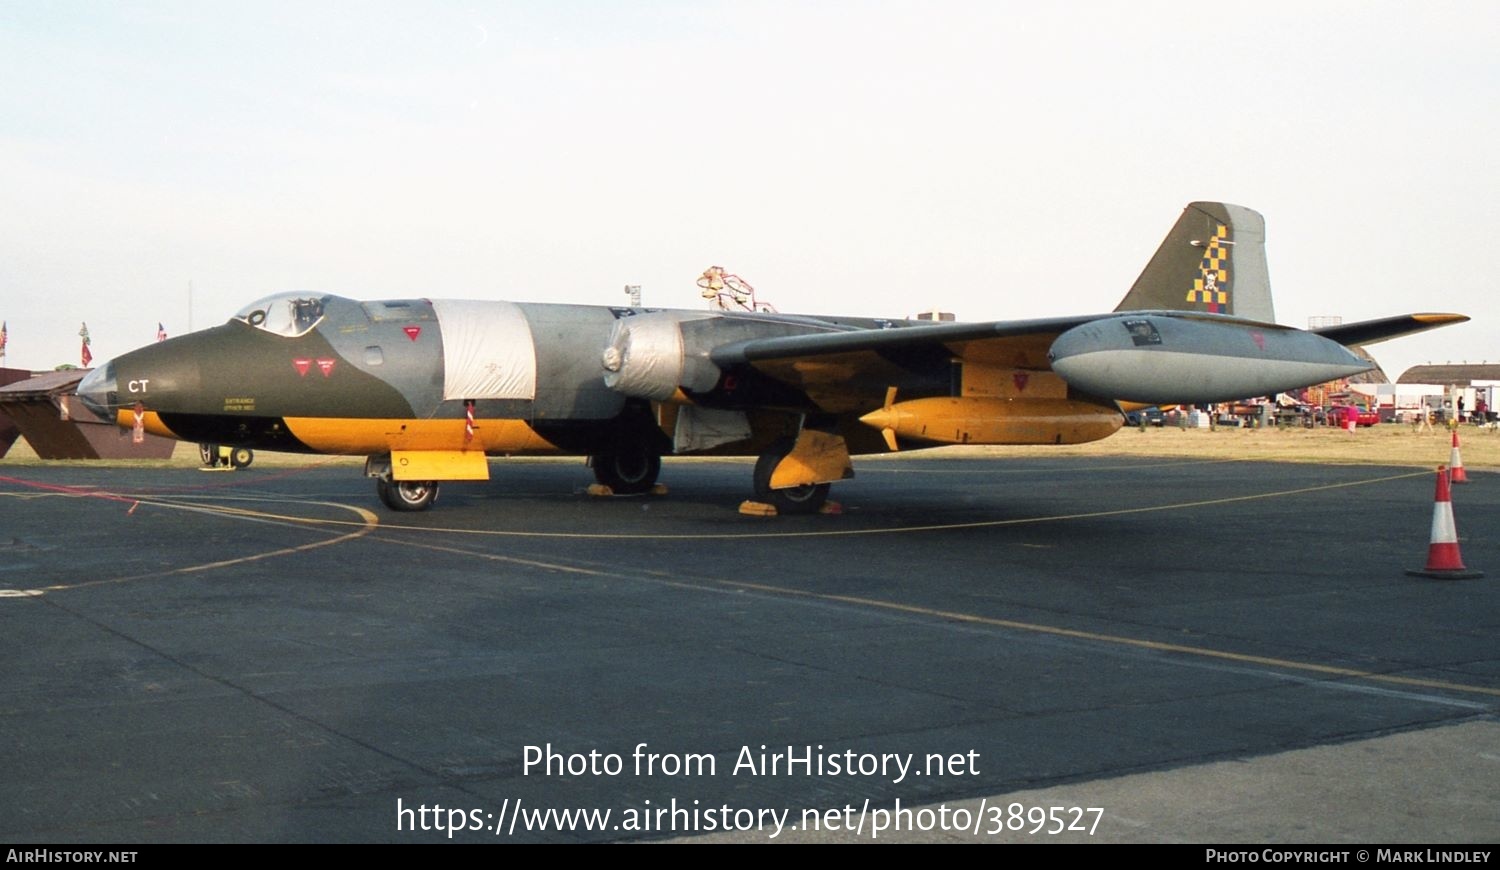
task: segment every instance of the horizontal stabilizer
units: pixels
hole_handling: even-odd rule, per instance
[[[1413,334],[1440,327],[1469,321],[1469,316],[1449,313],[1418,313],[1338,325],[1311,330],[1315,333],[1344,345],[1365,345]]]

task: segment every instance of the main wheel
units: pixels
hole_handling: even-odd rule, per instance
[[[649,492],[655,484],[660,472],[661,456],[643,450],[591,456],[591,463],[597,483],[610,487],[616,494],[639,494]]]
[[[377,477],[377,492],[382,502],[392,510],[414,512],[428,509],[436,499],[438,492],[438,482],[424,481],[388,481]]]
[[[757,497],[775,506],[779,514],[815,514],[826,502],[830,489],[830,483],[809,484],[788,488],[772,489],[770,485],[771,476],[782,459],[791,452],[794,442],[790,439],[781,439],[774,443],[757,461],[754,472],[754,492]]]
[[[253,452],[250,448],[242,447],[237,447],[232,450],[230,454],[230,465],[235,468],[243,468],[248,466],[252,463],[254,456]]]

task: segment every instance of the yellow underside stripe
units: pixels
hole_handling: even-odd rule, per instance
[[[491,455],[541,455],[562,453],[559,448],[540,436],[525,421],[510,419],[481,419],[476,421],[473,440],[466,440],[464,419],[424,420],[389,418],[366,419],[344,418],[307,418],[287,417],[284,421],[289,431],[297,440],[320,453],[351,455],[381,454],[397,450],[418,451],[429,450],[462,451],[480,450]],[[156,412],[147,410],[143,416],[143,428],[151,434],[180,440],[182,436],[167,427]],[[133,408],[117,411],[117,426],[128,429],[134,426],[136,417]]]
[[[472,440],[466,440],[464,419],[424,420],[401,419],[303,418],[289,417],[284,419],[289,431],[304,444],[321,453],[360,455],[378,454],[397,450],[406,451],[440,450],[447,451],[482,450],[487,454],[554,454],[562,451],[539,435],[525,421],[510,419],[482,419],[476,421]]]

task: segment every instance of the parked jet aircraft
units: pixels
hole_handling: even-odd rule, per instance
[[[1361,372],[1373,367],[1342,345],[1370,343],[1468,319],[1457,314],[1411,314],[1309,332],[1274,324],[1260,214],[1240,206],[1201,201],[1189,205],[1114,313],[1014,321],[946,323],[723,310],[698,311],[417,298],[366,302],[316,293],[283,293],[250,304],[224,325],[130,351],[86,376],[79,397],[104,418],[173,438],[284,451],[364,455],[382,501],[397,511],[429,508],[441,481],[489,479],[488,456],[569,453],[589,456],[596,479],[618,493],[644,492],[655,484],[663,455],[758,455],[752,480],[756,496],[791,514],[820,508],[832,482],[852,476],[851,455],[948,444],[1069,444],[1101,439],[1121,428],[1125,404],[1205,403],[1271,394]]]

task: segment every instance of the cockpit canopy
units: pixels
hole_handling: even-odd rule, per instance
[[[233,318],[256,328],[285,337],[296,337],[304,334],[313,328],[323,319],[325,312],[325,303],[333,297],[291,292],[272,295],[253,302],[235,314]]]

